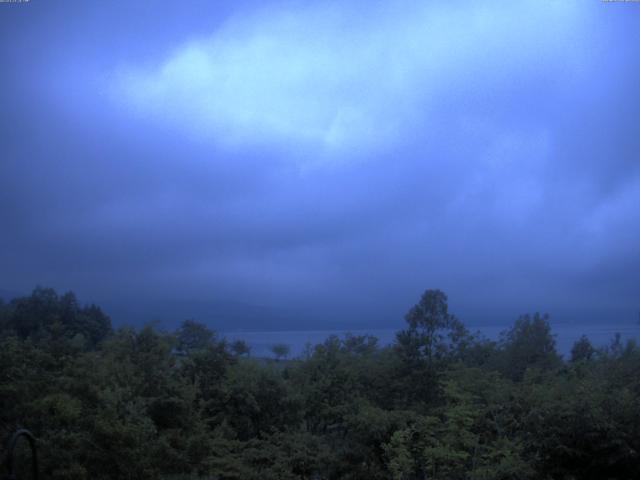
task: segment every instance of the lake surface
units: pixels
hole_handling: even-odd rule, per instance
[[[371,330],[312,330],[223,332],[223,336],[231,341],[239,339],[246,341],[251,347],[251,356],[262,357],[269,357],[273,356],[270,349],[273,344],[282,343],[289,345],[291,349],[290,358],[301,355],[307,344],[315,345],[321,343],[332,334],[342,337],[348,333],[356,335],[363,335],[367,334],[377,337],[381,346],[388,345],[394,342],[397,329],[373,329]],[[610,344],[616,333],[620,333],[621,337],[624,342],[630,339],[640,340],[640,325],[629,324],[617,325],[594,325],[552,324],[552,331],[556,339],[556,344],[558,352],[567,357],[575,341],[583,335],[587,336],[594,346],[601,347]],[[498,340],[500,333],[508,327],[502,326],[482,326],[468,329],[473,332],[481,332],[487,339]]]

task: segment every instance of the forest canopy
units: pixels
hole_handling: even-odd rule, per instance
[[[52,289],[36,288],[31,295],[0,304],[0,436],[6,438],[21,425],[37,436],[43,478],[66,479],[397,479],[640,479],[640,350],[633,340],[623,344],[618,335],[607,348],[595,348],[585,336],[577,341],[566,360],[558,354],[548,315],[522,315],[496,342],[471,333],[449,310],[447,296],[439,290],[427,290],[406,316],[406,324],[392,345],[380,346],[375,336],[332,336],[293,359],[285,343],[273,346],[274,359],[253,358],[246,342],[229,343],[208,326],[190,318],[174,332],[165,332],[153,327],[113,329],[109,318],[97,305],[82,306],[73,293],[59,295]]]

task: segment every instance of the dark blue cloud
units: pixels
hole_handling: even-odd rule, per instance
[[[564,319],[634,318],[639,295],[640,195],[640,90],[640,17],[630,5],[549,2],[428,4],[401,2],[367,8],[359,2],[228,3],[74,2],[34,2],[0,6],[0,58],[9,67],[0,79],[2,161],[0,165],[0,289],[24,291],[39,283],[76,291],[84,298],[106,302],[119,312],[134,299],[141,303],[137,317],[190,304],[203,316],[209,302],[233,302],[234,308],[212,307],[215,316],[233,310],[234,323],[241,321],[240,304],[265,306],[265,327],[299,323],[301,327],[340,322],[355,325],[395,325],[425,287],[440,287],[449,292],[453,307],[469,321],[504,321],[525,310],[548,310]]]

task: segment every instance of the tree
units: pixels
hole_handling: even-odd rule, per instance
[[[70,340],[80,334],[84,339],[86,348],[93,349],[112,332],[111,319],[98,307],[94,305],[81,307],[73,291],[60,296],[53,289],[38,287],[33,290],[30,296],[13,299],[8,306],[4,308],[3,318],[1,322],[3,330],[13,332],[21,338],[28,338],[46,347],[54,343],[59,344]]]
[[[231,350],[235,355],[240,356],[247,355],[245,356],[250,356],[251,348],[244,340],[237,340],[232,342],[230,346]]]
[[[348,332],[342,342],[344,351],[351,354],[360,355],[368,355],[374,353],[378,347],[378,340],[376,337],[369,335],[354,335]]]
[[[275,356],[277,361],[278,361],[283,358],[287,358],[290,352],[290,346],[286,344],[282,343],[278,343],[271,346],[271,351]]]
[[[464,350],[471,339],[466,329],[456,317],[449,313],[446,293],[439,290],[426,290],[417,304],[411,308],[405,317],[408,328],[398,333],[396,348],[402,360],[402,369],[397,373],[404,385],[402,389],[408,403],[432,402],[439,394],[438,378],[451,360],[462,358]]]
[[[555,339],[551,332],[548,314],[542,315],[535,313],[533,317],[526,315],[520,317],[510,329],[501,333],[501,345],[504,353],[502,370],[510,379],[520,381],[528,368],[535,368],[543,371],[555,368],[561,364],[561,360],[555,348]]]
[[[177,341],[177,348],[180,353],[187,354],[197,350],[203,350],[212,344],[215,339],[215,333],[205,325],[192,319],[184,320],[176,333]]]
[[[446,293],[439,290],[426,290],[419,302],[406,314],[405,319],[409,326],[407,330],[401,331],[397,337],[399,344],[406,354],[413,356],[431,363],[457,352],[468,339],[468,332],[462,323],[454,316],[449,313]]]
[[[573,363],[581,361],[588,361],[592,359],[596,351],[589,340],[585,335],[582,335],[580,339],[575,342],[572,348],[571,353],[571,362]]]
[[[255,361],[237,362],[229,368],[225,377],[217,413],[218,421],[223,419],[236,434],[238,439],[245,441],[258,437],[266,433],[288,429],[301,424],[299,398],[290,394],[287,383],[283,377],[281,369]]]

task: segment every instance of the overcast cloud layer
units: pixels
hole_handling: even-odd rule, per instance
[[[505,322],[526,311],[548,311],[559,320],[634,321],[640,308],[640,5],[594,1],[446,2],[227,2],[32,2],[0,5],[0,106],[0,226],[0,290],[25,293],[38,284],[76,291],[81,299],[110,305],[117,320],[169,315],[199,315],[221,327],[400,326],[404,313],[427,287],[447,291],[453,310],[468,322]]]

